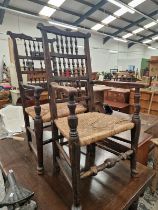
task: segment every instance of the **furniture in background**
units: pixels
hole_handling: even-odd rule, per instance
[[[150,60],[149,61],[149,74],[150,76],[155,77],[157,78],[158,76],[158,56],[151,56]]]
[[[135,100],[136,106],[132,121],[129,121],[113,115],[109,115],[105,114],[102,105],[100,108],[101,113],[95,112],[93,97],[93,85],[98,81],[91,81],[91,68],[89,46],[89,40],[90,34],[85,34],[78,32],[73,32],[63,31],[54,27],[46,26],[42,24],[38,24],[37,28],[41,30],[43,39],[44,49],[45,66],[48,72],[49,77],[48,78],[51,107],[52,127],[53,159],[53,165],[54,173],[58,173],[61,169],[72,190],[73,194],[73,202],[72,209],[81,209],[80,198],[80,180],[93,175],[97,175],[98,173],[106,168],[112,168],[119,161],[130,158],[131,176],[135,176],[137,174],[136,163],[136,153],[138,144],[139,134],[140,134],[139,101],[140,96],[139,91],[140,87],[144,87],[143,85],[135,83],[117,83],[117,85],[128,85],[136,88]],[[115,150],[104,146],[104,141],[108,137],[113,137],[117,134],[128,130],[131,131],[131,145],[130,149],[123,153],[117,152],[117,146]],[[58,118],[57,113],[57,103],[62,101],[56,97],[56,91],[63,91],[68,98],[68,105],[70,113],[69,117]],[[117,158],[109,158],[99,165],[94,165],[95,149],[96,146],[104,150],[109,151],[117,155]],[[77,101],[85,100],[86,102],[88,112],[76,115],[75,112],[76,108],[75,95]],[[84,168],[80,172],[80,166],[81,148],[85,145],[87,149],[88,161]],[[70,67],[79,69],[77,77],[74,71],[71,72],[71,77],[68,78],[60,76],[66,67],[66,63]],[[48,34],[51,38],[56,37],[56,49],[54,46],[54,52],[50,51],[50,44],[47,38]],[[86,96],[81,97],[77,97],[81,86],[81,82],[85,86]],[[80,54],[78,50],[78,39],[83,45],[85,54]],[[64,82],[72,84],[77,83],[72,87],[63,86]],[[69,149],[69,156],[65,151],[63,146],[68,145]],[[67,172],[65,163],[71,171],[71,175]],[[115,86],[115,82],[108,82],[109,85]],[[61,136],[59,134],[60,132],[65,139],[61,141]],[[58,84],[59,81],[63,83],[62,85]],[[127,140],[121,139],[122,142]]]
[[[129,89],[117,88],[111,88],[111,89],[104,92],[104,103],[105,103],[112,107],[114,110],[126,113],[129,113],[129,99],[130,91]]]
[[[152,182],[151,189],[152,193],[155,193],[157,188],[158,180],[158,138],[154,138],[151,140],[154,145],[154,159],[153,168],[156,172],[156,174]]]
[[[27,143],[14,140],[7,141],[0,141],[0,165],[5,175],[12,168],[16,176],[17,181],[27,188],[34,192],[34,199],[38,206],[38,209],[43,210],[52,210],[52,206],[56,210],[66,210],[71,209],[71,190],[66,180],[64,179],[62,173],[57,176],[52,176],[52,169],[51,165],[52,159],[52,149],[48,143],[44,148],[44,156],[46,157],[45,168],[45,174],[42,176],[37,176],[35,169],[36,163],[32,153],[26,149]],[[146,167],[141,164],[137,163],[138,174],[139,176],[131,179],[130,174],[130,169],[127,162],[120,162],[114,167],[110,169],[105,169],[103,173],[98,174],[93,181],[90,179],[85,180],[83,184],[81,184],[81,197],[82,203],[86,210],[106,209],[107,210],[120,210],[125,209],[136,210],[137,202],[138,199],[150,183],[154,175],[154,171]],[[110,154],[107,152],[102,153],[101,150],[96,150],[96,160],[99,165],[101,159],[108,158]],[[85,155],[81,154],[81,159],[83,165],[84,163],[84,156]]]

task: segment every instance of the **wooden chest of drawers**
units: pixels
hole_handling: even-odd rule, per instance
[[[128,103],[129,101],[130,90],[126,89],[118,88],[112,88],[112,89],[105,92],[104,97],[104,101],[109,100],[113,101],[114,102]]]
[[[128,89],[116,88],[112,88],[109,90],[104,92],[104,103],[106,103],[114,109],[114,110],[126,113],[130,112],[129,111],[129,100],[130,90]]]

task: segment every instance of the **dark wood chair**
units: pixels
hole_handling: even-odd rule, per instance
[[[51,123],[51,117],[48,100],[48,96],[47,79],[48,75],[45,67],[43,49],[42,38],[35,38],[28,36],[24,34],[16,34],[9,31],[7,33],[11,38],[13,46],[13,52],[18,81],[20,93],[24,116],[27,139],[30,147],[33,151],[37,157],[37,166],[38,174],[42,174],[44,169],[43,160],[43,146],[46,144],[51,142],[52,140],[51,136],[46,136],[44,131]],[[66,103],[58,104],[58,117],[64,117],[68,115],[69,111]],[[78,113],[83,112],[87,109],[81,105],[78,105],[77,111]],[[34,121],[34,129],[31,129],[29,117],[31,116]],[[37,148],[35,148],[32,141],[32,137],[35,137],[36,145]],[[48,39],[51,46],[55,39]],[[53,50],[52,46],[50,50]]]
[[[41,30],[43,39],[45,64],[50,79],[48,80],[49,86],[52,122],[53,162],[54,173],[58,173],[60,168],[66,178],[72,189],[73,195],[73,201],[72,210],[77,210],[81,209],[80,200],[80,179],[84,179],[85,177],[97,175],[97,173],[107,168],[111,168],[118,162],[125,159],[130,159],[131,175],[134,176],[137,174],[136,165],[136,155],[138,142],[140,131],[140,119],[139,115],[140,107],[139,102],[140,94],[139,89],[144,85],[133,83],[125,83],[130,85],[130,87],[135,87],[135,100],[136,108],[132,120],[123,119],[118,116],[105,114],[103,108],[99,111],[103,113],[96,112],[93,100],[93,84],[98,83],[97,81],[92,81],[92,77],[89,47],[89,42],[90,34],[86,34],[79,32],[73,32],[63,31],[59,29],[41,24],[38,24],[37,28]],[[62,101],[56,97],[56,91],[64,91],[67,96],[70,113],[69,117],[58,118],[57,113],[57,104]],[[117,158],[110,158],[105,160],[99,165],[92,165],[94,158],[96,146],[107,151],[109,151],[115,154]],[[111,137],[115,137],[115,135],[128,130],[131,130],[131,142],[117,137],[115,139],[119,140],[114,149],[107,146],[105,146],[106,138]],[[76,107],[76,100],[85,100],[88,112],[76,115],[75,111]],[[123,153],[117,151],[119,141],[123,141],[131,145],[131,149],[129,149]],[[81,169],[80,160],[82,151],[81,148],[86,146],[87,150],[86,158],[87,159],[85,167]],[[78,99],[78,92],[84,83],[86,94]],[[54,47],[54,52],[51,51],[49,40],[51,38],[55,38],[57,40],[53,43]],[[67,66],[70,70],[70,77],[64,77]],[[84,46],[83,50],[81,53],[78,47],[78,43]],[[60,141],[60,133],[65,138],[64,141]],[[69,153],[65,149],[65,145],[68,145]],[[114,82],[108,82],[109,85],[115,85]],[[69,83],[69,87],[65,86],[64,83]],[[120,81],[117,85],[123,85]],[[62,81],[62,86],[58,83]],[[68,168],[69,168],[71,173],[70,174]],[[70,87],[71,83],[73,87]]]

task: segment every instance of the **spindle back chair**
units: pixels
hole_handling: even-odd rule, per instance
[[[48,84],[49,82],[49,89],[50,103],[52,122],[53,163],[54,173],[58,173],[61,169],[72,190],[73,194],[73,201],[72,210],[81,210],[80,199],[80,179],[93,175],[95,175],[106,168],[111,168],[119,161],[130,158],[131,175],[133,176],[137,173],[136,168],[136,154],[140,130],[140,120],[139,116],[140,106],[139,102],[140,94],[139,88],[144,86],[143,85],[134,83],[126,83],[116,82],[116,85],[128,85],[135,88],[135,102],[136,108],[132,120],[123,119],[118,116],[105,114],[103,109],[100,109],[102,113],[95,112],[95,105],[93,99],[93,85],[99,82],[105,84],[107,82],[96,81],[92,81],[89,42],[90,34],[86,34],[79,32],[70,32],[61,30],[54,27],[38,24],[37,28],[41,31],[43,40],[45,65],[49,75]],[[60,100],[57,96],[56,91],[64,91],[68,98],[69,116],[62,118],[58,118],[57,111],[57,105]],[[119,157],[106,159],[103,163],[97,166],[92,164],[91,160],[94,159],[95,149],[96,145],[100,148],[113,153]],[[105,144],[107,142],[107,138],[114,138],[117,140],[125,142],[131,145],[131,148],[128,147],[124,153],[118,152],[118,147],[119,141],[114,148],[111,148]],[[80,170],[80,165],[81,147],[86,145],[87,149],[87,156],[89,161],[83,170]],[[85,100],[88,112],[76,115],[76,100]],[[116,135],[127,130],[131,130],[131,142],[122,138],[118,138]],[[53,44],[54,53],[52,51],[48,40],[54,37],[56,40]],[[81,90],[84,85],[86,93],[85,96],[78,96],[78,92]],[[65,160],[71,171],[71,175],[67,174],[67,169],[65,165]],[[79,54],[78,45],[82,42],[83,50]],[[65,144],[69,146],[69,155],[64,149]],[[70,76],[66,77],[66,70],[68,67]],[[115,82],[108,82],[108,85],[115,86]],[[59,140],[61,135],[65,138],[64,142]],[[69,82],[69,87],[64,86]],[[62,82],[60,85],[59,81]]]

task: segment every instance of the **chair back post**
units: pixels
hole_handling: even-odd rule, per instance
[[[21,98],[23,106],[23,109],[26,105],[25,102],[25,92],[23,87],[22,86],[23,80],[21,72],[20,62],[18,56],[18,50],[16,40],[16,34],[15,34],[10,31],[8,31],[7,34],[8,35],[11,37],[13,45],[13,50],[15,65],[16,70],[17,74],[18,82],[20,93]]]
[[[87,88],[88,94],[90,98],[89,102],[88,100],[88,104],[89,110],[90,112],[95,110],[94,105],[94,100],[93,89],[93,85],[91,81],[92,81],[92,72],[91,63],[90,52],[89,41],[89,37],[86,37],[84,40],[85,49],[85,53],[87,57],[87,59],[86,66],[89,78],[87,79],[89,80],[87,84]]]

